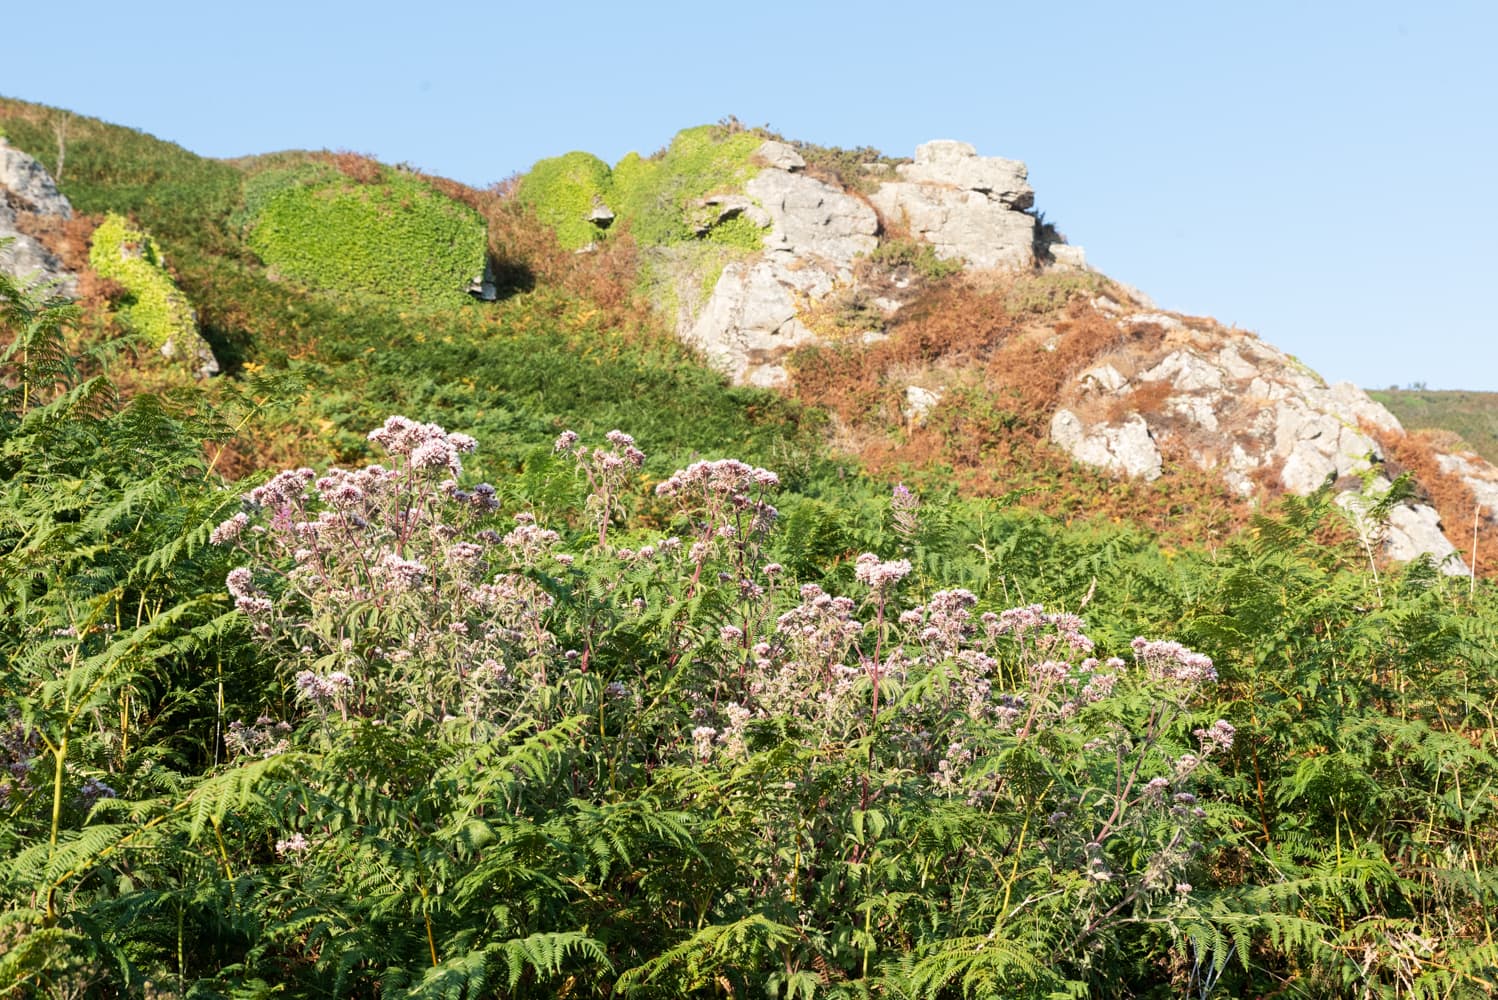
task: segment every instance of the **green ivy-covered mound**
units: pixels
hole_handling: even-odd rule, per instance
[[[710,194],[738,191],[758,171],[751,159],[766,137],[754,131],[733,132],[720,126],[701,126],[680,131],[667,149],[647,159],[631,152],[611,170],[600,158],[582,151],[539,161],[521,181],[517,196],[556,232],[564,248],[577,249],[596,241],[605,231],[589,219],[597,208],[606,207],[628,227],[642,247],[668,246],[704,239],[753,251],[761,246],[761,229],[740,216],[705,231],[693,222],[696,203]]]
[[[719,126],[702,126],[680,131],[663,154],[646,159],[633,152],[620,161],[613,171],[613,206],[622,218],[629,219],[636,238],[647,246],[679,244],[693,239],[698,235],[689,221],[690,207],[708,194],[742,190],[745,183],[759,171],[751,159],[766,138],[754,131],[731,132]],[[760,247],[759,230],[743,219],[751,231],[738,231],[736,243],[744,243],[749,250]],[[719,227],[713,228],[708,237],[716,239]]]
[[[600,231],[589,219],[590,214],[609,199],[611,177],[608,165],[592,154],[580,150],[538,161],[522,181],[517,191],[518,200],[534,211],[539,219],[554,230],[563,248],[574,250],[587,246],[596,239]]]
[[[178,288],[165,267],[165,260],[155,240],[145,231],[133,227],[120,215],[111,212],[94,233],[89,263],[100,276],[115,280],[125,287],[127,296],[119,315],[125,324],[159,350],[170,343],[187,344],[197,342],[198,334],[194,312],[187,298]]]
[[[395,171],[384,171],[378,183],[362,184],[339,174],[310,182],[290,174],[270,190],[253,192],[260,203],[248,230],[248,243],[264,262],[282,275],[313,286],[336,291],[371,294],[395,300],[433,303],[462,301],[469,282],[483,271],[487,237],[480,217],[470,209],[438,194],[417,178]]]

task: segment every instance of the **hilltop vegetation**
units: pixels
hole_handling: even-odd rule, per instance
[[[61,158],[47,108],[0,99],[0,128],[53,169],[83,220],[48,236],[73,257],[109,211],[152,234],[228,374],[205,385],[155,357],[121,355],[113,287],[88,285],[79,304],[51,303],[0,280],[0,844],[0,996],[621,997],[1489,996],[1498,984],[1494,721],[1498,602],[1488,581],[1445,579],[1426,562],[1376,567],[1328,489],[1256,510],[1178,472],[1149,487],[1078,472],[1042,446],[1033,403],[1070,363],[1060,350],[1024,370],[1005,363],[1005,347],[1040,318],[1088,326],[1077,277],[984,289],[934,280],[886,342],[798,357],[794,397],[725,385],[642,307],[630,225],[591,254],[574,254],[512,193],[401,173],[415,204],[461,204],[465,247],[479,218],[506,296],[498,302],[378,294],[276,275],[247,235],[282,191],[341,194],[393,176],[359,156],[311,153],[218,164],[130,130],[73,118]],[[880,373],[968,352],[993,371],[919,435],[902,424]]]
[[[1372,397],[1389,408],[1409,430],[1441,430],[1453,433],[1469,448],[1489,461],[1498,464],[1498,393],[1429,390],[1420,388],[1390,389],[1370,391]]]

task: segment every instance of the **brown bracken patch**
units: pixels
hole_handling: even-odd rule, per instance
[[[994,496],[1025,490],[1024,503],[1066,520],[1093,519],[1137,522],[1178,543],[1214,544],[1248,522],[1253,506],[1224,483],[1218,470],[1198,468],[1181,441],[1161,440],[1166,473],[1153,483],[1117,479],[1106,473],[1078,466],[1048,441],[1050,417],[1079,374],[1108,356],[1143,356],[1159,350],[1166,331],[1144,323],[1125,330],[1092,307],[1086,287],[1047,286],[1047,274],[953,280],[933,287],[897,314],[886,339],[870,344],[843,342],[804,348],[791,356],[791,392],[799,401],[831,411],[839,445],[854,451],[871,474],[901,477],[912,484],[956,485],[965,493]],[[905,387],[914,384],[943,386],[942,401],[918,423],[902,414]],[[1147,386],[1121,398],[1118,405],[1153,413],[1171,388],[1163,382],[1158,390]]]
[[[1440,515],[1443,534],[1470,565],[1472,561],[1474,515],[1478,507],[1477,498],[1460,476],[1442,470],[1437,459],[1439,447],[1450,439],[1439,431],[1416,430],[1400,433],[1364,425],[1363,430],[1375,438],[1384,454],[1387,471],[1394,476],[1409,471],[1423,494],[1422,499],[1428,501]],[[1486,578],[1498,578],[1498,527],[1493,520],[1498,513],[1490,511],[1476,519],[1477,575]]]

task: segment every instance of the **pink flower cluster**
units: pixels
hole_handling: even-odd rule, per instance
[[[774,472],[733,459],[700,461],[674,473],[655,488],[658,496],[676,499],[686,510],[701,510],[705,516],[707,532],[717,538],[738,537],[747,532],[757,535],[767,534],[778,518],[778,510],[764,499],[766,492],[779,489],[780,479]]]
[[[1204,756],[1216,752],[1224,752],[1232,748],[1236,733],[1235,727],[1223,719],[1218,719],[1209,727],[1196,729],[1193,733],[1201,743]]]
[[[1042,605],[1034,604],[1006,610],[998,614],[986,613],[982,619],[985,629],[991,638],[1012,634],[1023,642],[1029,640],[1042,652],[1048,651],[1059,645],[1064,645],[1074,652],[1089,653],[1094,647],[1094,641],[1084,633],[1085,623],[1079,616],[1065,612],[1046,612]]]
[[[300,505],[305,501],[307,485],[317,477],[311,468],[300,468],[293,470],[286,470],[278,474],[261,486],[251,490],[245,497],[252,506],[277,509],[293,505]]]
[[[855,577],[877,594],[887,593],[897,583],[911,572],[912,566],[908,560],[902,559],[885,562],[873,553],[864,553],[857,558],[855,569]]]
[[[1179,643],[1171,641],[1151,641],[1137,636],[1131,643],[1136,659],[1152,677],[1190,688],[1216,682],[1217,674],[1211,657],[1190,650]]]
[[[302,670],[293,678],[299,696],[319,705],[324,705],[343,695],[354,687],[353,677],[342,671],[334,671],[324,676],[320,676],[309,670]]]
[[[368,439],[380,445],[391,455],[405,458],[413,469],[445,469],[455,479],[462,473],[461,455],[473,452],[477,441],[468,435],[457,433],[450,434],[435,423],[421,424],[399,415],[388,417],[381,427],[369,433]]]

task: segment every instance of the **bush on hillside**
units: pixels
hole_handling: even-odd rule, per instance
[[[746,250],[760,249],[762,229],[738,215],[703,232],[692,217],[694,204],[709,194],[739,190],[757,170],[751,159],[765,137],[754,131],[733,132],[717,126],[703,126],[680,131],[666,149],[648,159],[631,152],[612,169],[590,153],[576,152],[538,162],[519,184],[516,197],[556,232],[563,247],[576,250],[597,240],[601,230],[586,219],[595,206],[607,205],[643,247],[666,246],[702,239]]]
[[[252,224],[247,242],[266,264],[286,276],[319,288],[425,302],[462,301],[468,282],[483,271],[486,248],[484,224],[472,210],[437,194],[416,178],[390,172],[380,184],[360,184],[339,175],[317,184],[290,183],[270,193]],[[266,184],[274,189],[279,179],[271,177]],[[252,188],[246,196],[265,194]]]
[[[334,181],[339,175],[334,168],[325,163],[310,160],[287,166],[279,166],[260,170],[247,176],[243,183],[241,205],[230,217],[231,226],[236,233],[246,236],[253,229],[261,214],[272,200],[279,195],[299,186],[316,186]]]
[[[687,219],[688,209],[696,200],[717,192],[739,190],[759,169],[750,161],[765,138],[756,131],[729,132],[716,126],[702,126],[680,131],[665,152],[647,159],[631,153],[613,169],[611,206],[629,225],[642,246],[668,245],[690,241],[698,235]],[[745,219],[736,225],[714,227],[707,236],[752,250],[760,247],[760,231]]]
[[[587,217],[596,206],[607,203],[611,181],[609,165],[590,153],[576,151],[539,161],[522,180],[515,196],[555,232],[564,249],[577,250],[595,241],[600,231]]]
[[[147,339],[154,348],[163,348],[167,343],[189,344],[198,337],[196,318],[190,302],[177,286],[166,269],[165,260],[155,240],[145,231],[131,227],[123,217],[111,212],[94,233],[89,262],[100,276],[119,282],[128,292],[118,316],[127,327]]]

